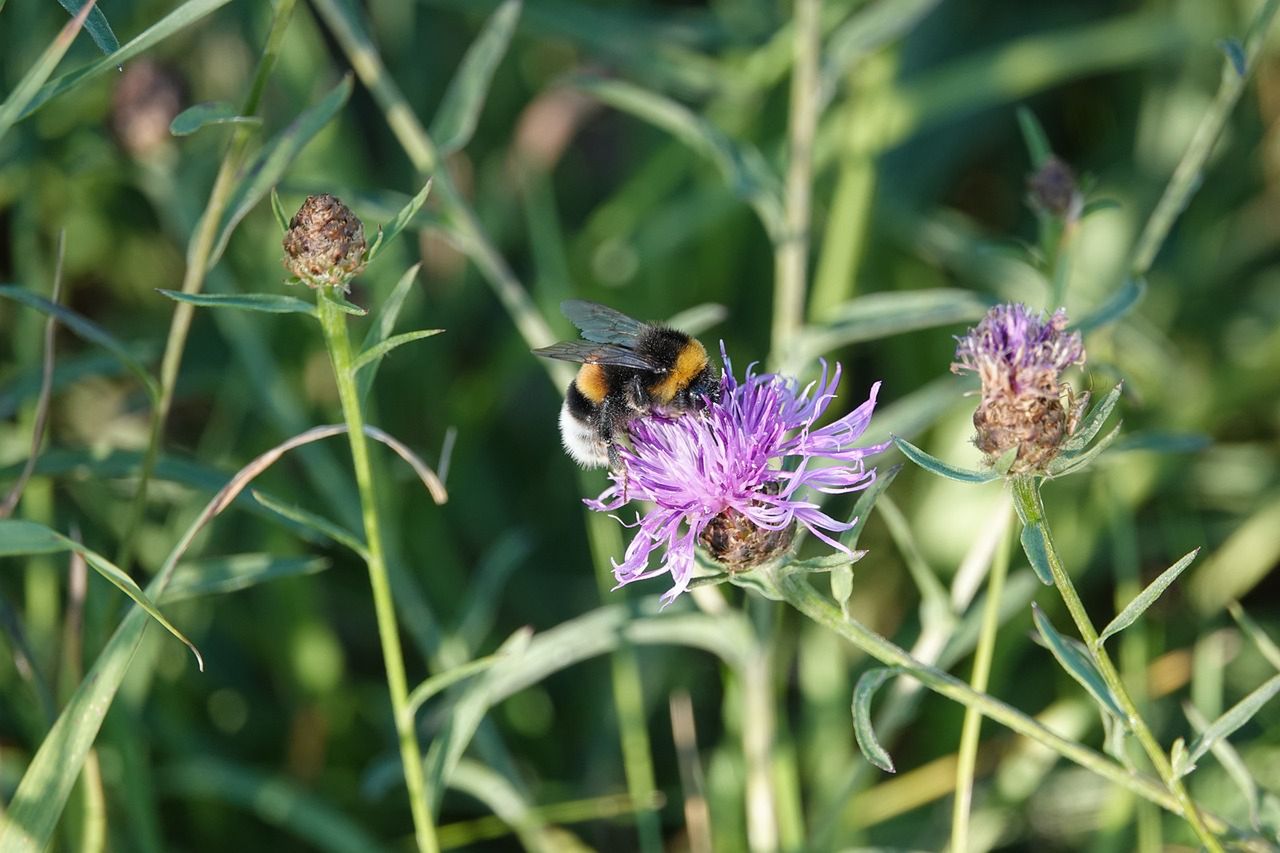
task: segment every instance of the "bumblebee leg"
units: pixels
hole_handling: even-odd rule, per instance
[[[627,472],[619,450],[619,443],[626,439],[628,423],[633,415],[627,403],[610,396],[604,401],[599,422],[599,436],[607,451],[610,472],[623,474],[622,495],[625,501],[627,495]]]

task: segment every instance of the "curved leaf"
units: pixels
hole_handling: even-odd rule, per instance
[[[185,136],[190,135],[209,125],[236,123],[253,124],[261,124],[261,118],[254,116],[242,116],[234,106],[225,102],[206,102],[189,107],[178,114],[171,122],[169,130],[172,136]]]
[[[153,400],[159,398],[159,385],[143,366],[124,345],[99,326],[71,309],[42,297],[23,288],[12,285],[0,285],[0,297],[7,298],[55,318],[78,336],[107,350],[141,380]]]
[[[878,741],[872,725],[870,707],[876,691],[890,678],[900,674],[904,671],[896,667],[879,667],[864,672],[856,683],[853,696],[852,709],[856,741],[865,758],[873,765],[888,773],[897,773],[891,758]]]
[[[1033,618],[1038,631],[1052,653],[1066,671],[1086,689],[1101,708],[1122,722],[1127,718],[1084,649],[1083,644],[1073,644],[1059,634],[1038,606],[1032,603]]]
[[[97,47],[105,54],[109,54],[119,49],[119,43],[105,15],[99,6],[94,6],[89,13],[84,23],[84,27]],[[73,17],[83,10],[86,0],[58,0],[59,4]]]
[[[316,308],[314,304],[297,298],[280,294],[255,293],[237,294],[191,294],[157,288],[159,293],[175,301],[188,303],[203,307],[228,308],[269,313],[298,313],[316,316]]]
[[[179,565],[161,600],[165,602],[240,591],[274,579],[314,574],[326,569],[331,565],[327,559],[312,557],[277,557],[264,553],[247,553]]]
[[[1040,581],[1047,586],[1053,586],[1052,571],[1049,564],[1048,549],[1044,527],[1041,523],[1035,522],[1030,524],[1025,524],[1020,534],[1020,542],[1033,570]]]
[[[164,616],[146,594],[127,573],[93,550],[43,525],[31,521],[15,519],[0,519],[0,556],[18,556],[28,554],[44,554],[72,551],[83,557],[88,564],[140,606],[148,614],[191,650],[202,672],[204,668],[203,657],[195,645]]]
[[[392,337],[360,353],[352,363],[351,371],[356,372],[372,363],[382,359],[387,353],[403,344],[433,336],[443,332],[443,329],[429,329],[403,333]]]
[[[1229,736],[1250,720],[1256,713],[1280,691],[1280,675],[1276,675],[1248,695],[1211,724],[1197,737],[1187,749],[1188,755],[1188,770],[1194,767],[1196,761],[1212,748],[1216,742]]]
[[[452,79],[430,127],[430,134],[436,143],[441,156],[447,156],[465,147],[473,135],[495,72],[507,50],[521,11],[521,0],[505,0],[487,21],[482,32],[468,50]]]
[[[8,129],[28,112],[32,103],[38,99],[40,87],[48,78],[74,40],[86,18],[93,9],[92,1],[79,11],[62,29],[22,78],[4,101],[0,103],[0,139],[4,136]]]
[[[426,201],[433,182],[429,179],[418,193],[405,205],[387,225],[380,229],[366,256],[366,263],[371,263],[382,251],[389,242],[402,231],[418,212]]]
[[[987,483],[1001,476],[996,470],[980,471],[960,468],[946,463],[927,453],[905,439],[895,435],[890,437],[907,458],[926,470],[948,479],[970,483]]]

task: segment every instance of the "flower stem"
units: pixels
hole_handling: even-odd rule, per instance
[[[1028,474],[1010,479],[1017,512],[1025,525],[1040,524],[1044,532],[1045,549],[1052,578],[1068,610],[1102,677],[1126,716],[1126,721],[1168,790],[1177,800],[1180,812],[1209,853],[1222,853],[1221,844],[1207,827],[1180,778],[1174,772],[1169,759],[1142,717],[1105,649],[1098,641],[1098,634],[1057,552],[1049,530],[1036,478]]]
[[[1179,815],[1186,815],[1186,803],[1149,778],[1135,774],[1088,747],[1057,734],[1029,716],[998,699],[976,690],[948,673],[921,663],[900,647],[852,619],[846,619],[837,607],[813,589],[801,572],[778,578],[777,588],[787,602],[822,626],[843,637],[865,653],[887,665],[901,668],[930,690],[968,707],[1024,736],[1033,740],[1087,769]],[[1208,816],[1216,831],[1225,831],[1226,825],[1219,819]]]
[[[795,0],[795,35],[788,130],[788,161],[785,190],[785,223],[783,235],[775,235],[775,292],[771,348],[775,360],[786,358],[804,316],[811,205],[811,188],[814,144],[819,108],[818,65],[821,45],[820,0]]]
[[[404,660],[381,536],[375,488],[357,387],[352,369],[352,354],[344,312],[331,297],[329,289],[320,289],[317,300],[322,328],[330,356],[348,434],[359,495],[367,550],[367,563],[401,757],[418,847],[424,853],[436,853],[438,845],[428,800],[422,759],[415,733],[413,715],[407,712],[407,683]]]
[[[963,853],[967,848],[972,795],[982,715],[976,708],[970,706],[965,712],[958,754],[950,849],[954,853]],[[985,692],[988,684],[996,636],[1000,622],[1000,608],[1009,562],[1008,534],[1002,534],[995,550],[987,587],[987,598],[969,685],[978,693]]]

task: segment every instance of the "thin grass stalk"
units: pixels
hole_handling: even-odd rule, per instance
[[[1102,677],[1126,716],[1126,721],[1168,790],[1179,804],[1179,812],[1186,820],[1200,841],[1210,853],[1221,853],[1223,848],[1213,832],[1209,830],[1181,779],[1174,772],[1170,761],[1140,713],[1105,648],[1098,641],[1098,634],[1056,550],[1045,516],[1038,484],[1033,476],[1023,475],[1011,479],[1013,495],[1019,514],[1026,524],[1040,523],[1044,528],[1045,549],[1053,580],[1084,642],[1089,649]]]
[[[394,603],[384,555],[376,493],[356,381],[352,366],[353,356],[346,326],[346,315],[326,289],[321,288],[318,295],[320,318],[333,369],[349,440],[361,505],[369,574],[400,752],[418,848],[423,853],[435,853],[439,850],[426,789],[425,774],[412,716],[408,711],[408,686]]]
[[[982,713],[970,706],[965,712],[957,758],[955,796],[953,807],[951,838],[951,853],[963,853],[967,850],[973,789],[982,721]],[[1000,607],[1010,560],[1007,532],[995,549],[987,589],[987,599],[969,684],[975,692],[985,693],[988,686],[995,642],[1000,622]]]
[[[1225,60],[1222,81],[1213,101],[1204,115],[1153,212],[1149,217],[1135,248],[1131,269],[1135,276],[1144,275],[1150,268],[1176,220],[1201,184],[1203,168],[1229,117],[1257,63],[1267,33],[1280,9],[1280,0],[1268,0],[1253,19],[1243,48],[1244,68],[1236,69],[1231,59]]]
[[[187,302],[175,305],[160,369],[160,394],[152,413],[148,443],[116,562],[124,571],[129,571],[137,533],[143,521],[149,482],[154,473],[195,307]],[[252,124],[238,123],[233,131],[217,173],[204,211],[189,244],[181,289],[182,293],[199,293],[203,286],[222,215],[231,194],[249,142],[256,130]],[[244,116],[251,116],[257,113],[267,80],[274,67],[296,0],[279,0],[274,10],[271,27],[264,50],[240,112]]]
[[[778,585],[779,591],[788,603],[823,627],[839,635],[870,656],[889,666],[899,667],[930,690],[979,712],[1102,777],[1135,793],[1175,814],[1184,815],[1184,803],[1162,785],[1146,777],[1135,774],[1086,746],[1057,734],[1029,716],[998,699],[975,690],[964,682],[945,672],[921,663],[900,647],[854,620],[845,618],[838,608],[822,596],[799,573],[781,579]],[[1211,814],[1204,817],[1216,833],[1226,831],[1227,825]]]
[[[794,14],[794,62],[791,82],[788,127],[787,169],[784,204],[785,228],[774,248],[775,278],[771,349],[775,359],[785,358],[804,318],[811,207],[811,187],[813,163],[813,149],[819,110],[819,65],[821,46],[821,0],[796,0]]]

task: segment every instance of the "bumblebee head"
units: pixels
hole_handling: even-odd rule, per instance
[[[721,379],[719,371],[708,363],[693,379],[685,388],[676,395],[676,403],[679,408],[696,411],[701,411],[705,406],[705,401],[718,402],[721,395]]]

